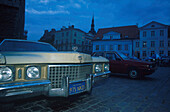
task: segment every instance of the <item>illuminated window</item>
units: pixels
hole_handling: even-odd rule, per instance
[[[145,41],[143,41],[143,47],[145,48],[147,46],[147,42]]]

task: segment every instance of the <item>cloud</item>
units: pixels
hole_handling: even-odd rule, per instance
[[[47,4],[49,1],[50,0],[40,0],[40,3]]]
[[[72,5],[76,8],[81,8],[81,5],[77,3],[76,3]]]
[[[40,14],[38,15],[43,14],[53,14],[51,15],[56,14],[70,14],[70,12],[66,10],[52,11],[54,10],[41,11],[40,11],[33,9],[27,9],[25,10],[27,13],[34,14]]]

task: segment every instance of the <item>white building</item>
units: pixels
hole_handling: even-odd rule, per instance
[[[44,34],[43,35],[40,40],[40,41],[45,42],[47,42],[51,44],[59,51],[72,51],[74,50],[80,52],[91,54],[92,52],[92,41],[93,37],[89,34],[79,29],[73,27],[75,26],[73,25],[66,28],[67,27],[62,27],[61,30],[57,30],[57,31],[54,29],[50,30],[52,31],[45,30]]]
[[[134,48],[135,56],[139,57],[140,58],[145,58],[153,55],[154,54],[159,54],[160,56],[165,55],[169,55],[170,57],[170,38],[168,34],[169,30],[168,32],[169,28],[168,30],[168,25],[166,25],[153,21],[145,25],[139,29],[140,31],[140,40],[138,40],[134,41],[134,46],[133,44]]]
[[[136,25],[131,25],[133,26],[129,26],[117,27],[107,28],[99,29],[96,36],[94,41],[93,42],[93,52],[97,52],[110,51],[116,51],[121,52],[129,56],[133,56],[133,41],[137,39],[139,39],[138,33],[139,35],[138,28]]]

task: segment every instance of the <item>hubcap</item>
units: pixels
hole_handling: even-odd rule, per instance
[[[137,76],[137,71],[136,70],[132,70],[130,73],[130,74],[132,78],[136,78]]]

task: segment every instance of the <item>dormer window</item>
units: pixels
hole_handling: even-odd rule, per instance
[[[155,25],[151,25],[151,27],[155,27]]]

